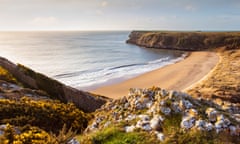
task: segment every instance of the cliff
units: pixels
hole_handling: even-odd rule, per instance
[[[99,96],[73,88],[65,85],[42,74],[40,73],[35,72],[32,70],[24,66],[19,64],[17,65],[11,62],[4,58],[0,57],[0,66],[7,70],[21,83],[25,86],[31,88],[44,91],[51,96],[51,98],[60,100],[61,101],[66,103],[67,102],[71,102],[73,103],[79,108],[85,112],[92,112],[103,105],[107,100],[107,98],[100,96]]]
[[[240,45],[240,32],[203,32],[199,31],[193,32],[185,32],[163,31],[159,31],[155,32],[151,31],[134,31],[130,33],[129,38],[126,43],[129,43],[149,48],[170,49],[191,51],[202,50],[224,46],[231,48],[235,47]]]

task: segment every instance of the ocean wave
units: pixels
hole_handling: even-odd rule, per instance
[[[127,79],[132,78],[144,73],[160,68],[167,65],[175,63],[185,58],[187,54],[184,54],[180,57],[172,59],[169,57],[167,57],[159,59],[145,63],[133,64],[125,65],[109,68],[107,68],[95,71],[82,73],[78,73],[78,75],[68,75],[68,77],[62,78],[58,77],[61,79],[66,83],[67,83],[74,87],[85,90],[92,90],[97,88],[101,86],[112,84],[114,83],[123,81]]]

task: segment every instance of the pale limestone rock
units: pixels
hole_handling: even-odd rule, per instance
[[[217,119],[218,112],[213,108],[208,108],[205,113],[207,114],[209,119],[211,122],[215,122]]]
[[[184,129],[189,129],[193,127],[195,122],[195,118],[193,117],[184,117],[181,122],[181,127]]]
[[[165,139],[165,137],[163,133],[159,132],[155,132],[156,135],[159,141],[160,140],[162,143]]]
[[[157,131],[161,130],[161,124],[162,120],[161,122],[162,118],[161,116],[154,116],[152,120],[151,118],[150,125],[153,130],[157,130]]]
[[[205,124],[205,128],[207,131],[211,131],[214,127],[212,123],[207,123]]]
[[[132,114],[128,115],[125,119],[125,120],[130,121],[134,120],[135,118],[136,120],[136,115],[135,114]]]
[[[199,130],[205,130],[205,128],[206,122],[203,120],[197,120],[195,123],[195,127]]]
[[[180,107],[178,102],[173,102],[171,105],[173,111],[177,113],[181,112],[182,111]]]
[[[149,121],[150,119],[149,115],[139,115],[138,117],[143,121]]]
[[[132,132],[137,128],[135,126],[131,125],[132,126],[127,126],[123,129],[125,129],[125,133],[126,132],[129,133],[127,132]]]
[[[130,105],[131,104],[127,102],[127,103],[124,104],[124,108],[127,109],[128,109]]]
[[[162,113],[166,114],[164,115],[169,115],[171,113],[171,109],[167,107],[161,107],[160,109]]]
[[[180,107],[183,109],[188,109],[192,108],[193,105],[192,104],[189,100],[185,100],[184,99],[180,100]]]
[[[81,144],[74,138],[73,138],[68,142],[66,143],[68,144]]]
[[[237,130],[236,126],[231,125],[230,127],[229,125],[230,134],[233,135],[237,135]]]
[[[136,128],[139,128],[146,131],[151,131],[152,129],[149,123],[149,121],[143,121],[139,120],[136,125]]]
[[[215,123],[216,134],[217,133],[218,133],[222,131],[223,129],[224,121],[222,120],[218,121]]]
[[[159,104],[161,106],[165,106],[166,103],[165,100],[161,100]]]
[[[153,104],[153,103],[154,102],[150,101],[146,103],[146,107],[149,109]]]
[[[147,131],[151,131],[152,129],[149,123],[145,124],[142,126],[143,131],[144,130]]]
[[[111,121],[107,121],[104,125],[105,128],[109,126],[111,123]]]

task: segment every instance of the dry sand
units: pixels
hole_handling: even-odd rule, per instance
[[[182,90],[185,89],[200,80],[211,71],[217,63],[219,59],[215,52],[208,52],[204,51],[206,52],[191,52],[189,56],[185,59],[181,61],[158,69],[141,75],[123,82],[115,84],[108,86],[101,87],[95,90],[91,91],[92,92],[96,94],[104,95],[105,96],[116,99],[127,95],[128,93],[129,88],[149,88],[153,86],[157,86],[166,89]]]

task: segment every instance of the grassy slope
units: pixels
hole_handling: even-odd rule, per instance
[[[200,97],[201,96],[206,98],[215,99],[220,99],[224,101],[228,101],[234,103],[236,103],[240,105],[240,72],[239,74],[240,66],[240,49],[236,49],[224,50],[225,48],[221,49],[216,50],[220,56],[220,60],[218,64],[215,69],[209,77],[191,89],[187,92],[196,97]]]

